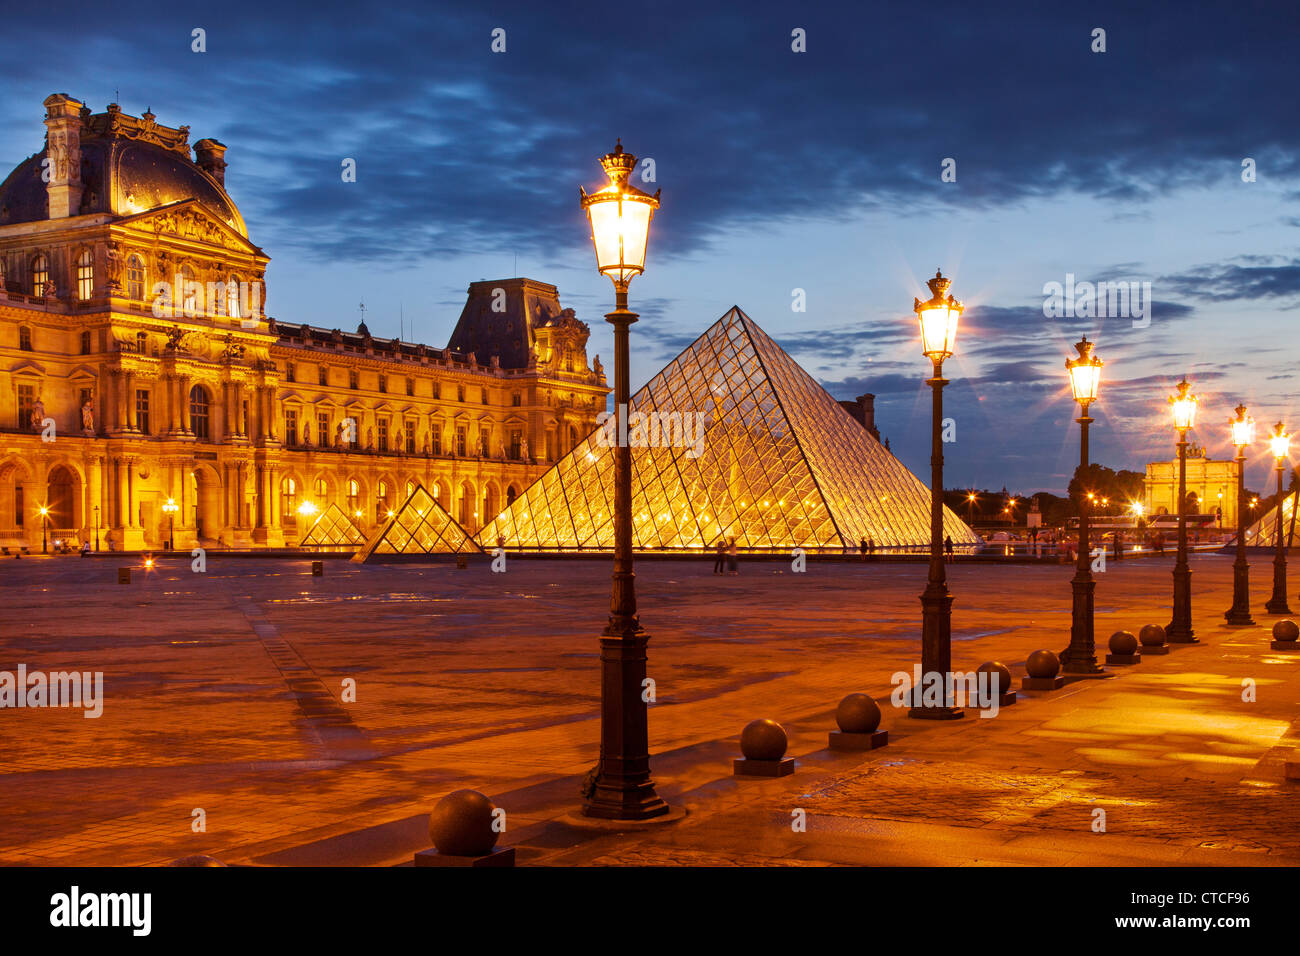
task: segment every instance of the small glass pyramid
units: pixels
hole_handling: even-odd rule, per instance
[[[1246,544],[1251,547],[1275,548],[1277,543],[1277,517],[1280,510],[1275,506],[1246,529]],[[1290,548],[1297,523],[1293,519],[1296,513],[1297,495],[1291,494],[1284,497],[1282,503],[1282,535],[1284,547]],[[1235,535],[1231,543],[1235,545]]]
[[[393,515],[351,559],[355,562],[365,562],[373,557],[421,555],[445,553],[481,553],[479,546],[422,485],[417,483],[409,496]]]
[[[636,550],[702,550],[734,536],[743,550],[853,549],[869,538],[878,549],[928,546],[930,491],[741,310],[735,306],[631,398],[628,427],[633,459],[633,539]],[[494,547],[501,536],[509,546],[532,550],[613,549],[614,450],[612,422],[576,446],[479,532],[478,541]],[[944,530],[956,545],[974,545],[979,539],[961,519],[945,507]],[[638,429],[638,414],[654,423]]]
[[[365,535],[348,514],[336,504],[331,503],[318,517],[299,542],[299,548],[323,551],[332,550],[344,550],[355,551],[366,543]]]

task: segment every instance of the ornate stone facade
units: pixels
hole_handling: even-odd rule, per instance
[[[1186,484],[1189,500],[1189,514],[1214,514],[1221,509],[1222,528],[1235,530],[1237,518],[1237,463],[1232,460],[1209,460],[1203,449],[1194,445],[1189,448],[1186,466]],[[1179,514],[1177,506],[1179,463],[1176,458],[1171,461],[1147,463],[1144,483],[1144,499],[1145,513],[1150,516]]]
[[[40,547],[45,505],[51,537],[119,549],[161,548],[173,529],[176,547],[271,547],[295,544],[306,522],[297,513],[304,503],[345,507],[367,531],[419,481],[473,532],[592,430],[609,390],[597,361],[587,366],[587,327],[559,305],[556,287],[524,278],[475,283],[448,349],[373,337],[363,323],[356,331],[278,323],[262,311],[267,254],[249,240],[242,217],[224,189],[225,146],[201,139],[191,161],[187,128],[160,127],[152,115],[92,114],[78,102],[59,93],[46,100],[47,147],[14,170],[0,189],[0,545]],[[172,517],[162,507],[169,499],[178,506]]]

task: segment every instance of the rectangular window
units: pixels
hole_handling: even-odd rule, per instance
[[[440,382],[434,381],[432,384],[432,397],[436,399],[440,399],[441,390],[440,387]]]
[[[24,430],[30,427],[32,413],[35,401],[35,387],[31,385],[18,385],[17,389],[18,401],[18,416],[17,427]]]
[[[457,401],[463,403],[465,400],[465,389],[463,385],[457,385]]]
[[[318,368],[318,384],[322,386],[328,386],[328,368],[324,365],[320,365]]]
[[[15,511],[14,514],[14,523],[16,527],[23,527],[25,515],[24,496],[24,489],[21,484],[15,483],[14,496]]]
[[[481,404],[485,405],[489,404],[488,390],[484,387],[481,391]]]
[[[409,396],[415,396],[415,381],[411,378],[406,378],[406,394]]]
[[[416,448],[416,437],[415,433],[416,427],[416,422],[412,419],[407,419],[405,423],[405,449],[407,454],[415,454]]]
[[[388,451],[388,438],[389,420],[386,418],[377,418],[378,444],[378,451],[382,453]]]
[[[441,428],[435,423],[431,428],[431,451],[433,455],[442,455]]]
[[[555,436],[554,433],[548,432],[545,441],[546,461],[554,461]]]
[[[297,424],[298,418],[297,409],[285,408],[285,443],[291,446],[297,445]]]
[[[512,406],[517,407],[521,407],[521,394],[517,392],[512,394]]]
[[[455,454],[459,457],[466,457],[467,453],[467,428],[463,425],[456,425],[456,435]]]
[[[386,393],[388,389],[387,388],[388,383],[387,376],[381,374],[379,377],[379,391],[382,393]]]
[[[80,336],[81,344],[81,355],[87,355],[91,353],[91,331],[83,331]]]
[[[479,432],[479,451],[480,457],[486,458],[490,457],[490,434],[489,430],[485,428],[481,428]]]
[[[349,370],[349,387],[354,390],[359,389],[359,378],[356,370]]]
[[[241,434],[245,436],[249,436],[250,422],[250,410],[249,401],[246,399],[242,401],[241,417],[242,425]]]
[[[137,256],[133,255],[128,259],[127,270],[127,297],[135,301],[140,301],[144,299],[144,270],[142,260]]]
[[[92,297],[94,289],[94,280],[93,257],[88,250],[79,257],[76,264],[77,296],[80,301],[87,301]]]
[[[511,460],[519,461],[521,457],[523,432],[519,430],[511,430],[510,437],[509,456]]]
[[[150,435],[150,417],[149,402],[150,394],[148,389],[137,389],[135,402],[136,408],[136,428],[141,434]]]
[[[286,380],[291,383],[295,382],[295,368],[294,363],[286,363]]]
[[[329,428],[330,424],[328,413],[317,413],[317,444],[322,447],[329,447],[331,443]]]

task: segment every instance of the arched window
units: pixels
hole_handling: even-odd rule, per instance
[[[387,520],[389,510],[389,490],[388,483],[384,480],[380,480],[377,487],[376,504],[376,522],[383,522]]]
[[[93,296],[94,288],[94,275],[93,256],[91,250],[87,249],[81,252],[76,261],[77,297],[79,301],[87,301]]]
[[[347,483],[347,500],[348,508],[353,517],[358,518],[362,517],[360,497],[359,482],[355,479],[349,479]]]
[[[31,271],[32,275],[32,295],[38,297],[44,295],[46,286],[50,279],[48,258],[43,254],[38,254],[32,261]]]
[[[181,293],[183,313],[189,317],[196,317],[200,314],[202,294],[201,286],[197,282],[193,269],[188,264],[183,266],[180,273],[182,286]]]
[[[323,477],[318,477],[315,481],[314,492],[316,499],[318,505],[323,505],[328,496],[328,485],[326,481]]]
[[[241,315],[241,310],[239,288],[239,277],[232,275],[227,281],[225,292],[226,294],[226,313],[233,318],[239,318]]]
[[[517,491],[514,485],[510,485],[507,489],[506,496],[506,501],[507,505],[513,504],[517,496]]]
[[[196,438],[206,440],[210,437],[209,418],[209,397],[206,389],[201,385],[195,385],[190,391],[189,399],[190,403],[190,428]]]
[[[297,496],[296,480],[286,475],[281,482],[281,519],[290,519],[296,516]]]
[[[145,296],[145,269],[142,259],[137,255],[133,254],[128,257],[126,273],[127,277],[127,297],[134,301],[143,301]]]

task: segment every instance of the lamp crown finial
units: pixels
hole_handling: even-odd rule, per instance
[[[600,163],[613,184],[620,186],[625,184],[634,168],[636,160],[635,156],[625,151],[621,144],[621,137],[616,139],[615,149],[600,158]]]
[[[951,284],[951,279],[942,276],[941,270],[937,269],[935,277],[927,282],[927,284],[934,298],[938,300],[944,299]]]

